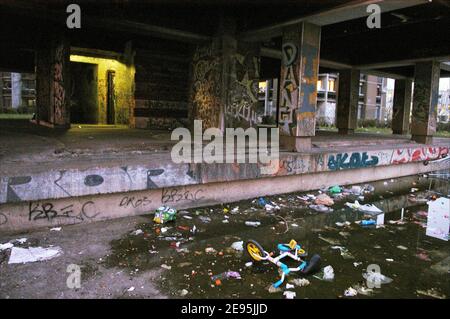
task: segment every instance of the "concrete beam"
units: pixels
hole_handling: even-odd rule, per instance
[[[378,0],[368,0],[364,1],[358,0],[331,9],[307,16],[303,16],[280,23],[275,24],[265,27],[259,28],[241,33],[239,37],[246,41],[260,41],[264,39],[268,39],[274,37],[281,36],[283,28],[303,22],[307,22],[322,26],[330,25],[367,16],[369,15],[366,10],[368,5],[373,4],[378,4],[381,8],[383,12],[388,12],[414,6],[427,3],[429,0],[396,0],[392,1]]]
[[[110,32],[128,32],[133,34],[137,34],[171,40],[190,43],[197,43],[211,40],[211,37],[204,35],[186,31],[165,27],[132,21],[82,15],[82,28],[101,29],[106,29]],[[4,7],[24,15],[58,23],[65,26],[67,16],[65,10],[56,10],[48,9],[30,2],[17,0],[17,1],[2,3]]]

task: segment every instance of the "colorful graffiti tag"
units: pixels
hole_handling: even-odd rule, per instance
[[[328,168],[333,171],[345,169],[350,169],[361,168],[372,167],[376,166],[379,162],[379,157],[374,155],[370,156],[365,152],[355,152],[350,155],[347,153],[341,153],[334,155],[330,155],[328,161]]]
[[[402,164],[412,162],[424,161],[428,161],[438,159],[443,157],[449,154],[449,147],[422,147],[424,148],[406,149],[398,149],[393,152],[391,163],[394,164]]]

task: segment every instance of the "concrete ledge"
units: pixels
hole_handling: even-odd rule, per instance
[[[406,164],[318,173],[234,181],[154,189],[139,191],[51,200],[49,199],[0,205],[0,234],[18,232],[41,227],[52,227],[70,224],[91,222],[148,213],[161,206],[166,205],[180,209],[206,206],[231,202],[263,196],[317,189],[334,185],[347,185],[412,175],[443,169],[450,169],[450,163],[446,162],[432,162],[426,166],[421,163],[410,163]]]

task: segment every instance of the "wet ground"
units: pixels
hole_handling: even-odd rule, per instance
[[[345,190],[336,196],[322,190],[334,199],[333,212],[319,212],[308,207],[315,201],[305,195],[319,196],[319,191],[266,197],[265,201],[277,207],[269,210],[262,206],[258,199],[214,207],[187,210],[178,212],[176,221],[161,225],[153,223],[151,215],[84,225],[67,226],[60,232],[43,231],[9,238],[0,238],[0,244],[15,237],[28,237],[27,245],[61,245],[64,255],[51,260],[21,265],[7,265],[9,250],[0,251],[0,298],[30,297],[73,298],[99,297],[104,298],[285,298],[284,291],[296,292],[296,298],[447,298],[450,294],[450,242],[426,236],[428,198],[450,194],[449,180],[420,176],[413,176],[392,180],[381,181],[360,186],[364,191],[360,195],[354,187],[353,193]],[[270,285],[279,279],[277,268],[266,262],[254,262],[249,266],[251,260],[245,251],[238,251],[231,247],[234,242],[256,239],[268,251],[277,254],[276,245],[295,239],[310,255],[320,254],[322,267],[333,266],[335,278],[331,281],[324,281],[322,271],[304,278],[309,281],[309,285],[286,288],[286,284],[302,276],[292,272],[278,291],[269,291]],[[344,204],[357,200],[362,204],[371,203],[384,212],[384,224],[366,226],[356,223],[362,220],[377,219],[373,214],[365,214],[348,207]],[[82,288],[77,290],[65,288],[66,265],[70,263],[82,264]],[[393,281],[378,288],[370,289],[364,276],[368,265],[378,265],[381,273]],[[240,278],[213,277],[228,271],[239,272]],[[355,297],[344,297],[344,291],[351,287],[358,293]],[[245,221],[257,221],[261,224],[256,227],[246,225]],[[288,265],[297,266],[299,262]]]
[[[290,194],[265,198],[281,208],[268,211],[255,201],[245,201],[229,205],[179,212],[177,221],[161,225],[146,223],[136,226],[144,233],[137,235],[132,234],[112,242],[112,253],[107,260],[107,264],[134,269],[148,269],[163,264],[166,270],[160,283],[161,289],[173,297],[204,298],[282,298],[286,287],[274,292],[269,292],[268,287],[278,279],[277,268],[267,262],[255,262],[248,267],[250,259],[245,252],[234,250],[231,246],[234,242],[255,239],[268,251],[275,251],[277,243],[287,243],[293,238],[311,254],[320,254],[323,266],[331,265],[335,273],[334,281],[323,281],[321,273],[306,278],[311,283],[307,286],[291,288],[298,298],[331,298],[342,297],[347,288],[352,287],[359,292],[358,297],[396,298],[435,297],[446,297],[450,295],[450,279],[449,275],[450,253],[448,242],[426,236],[427,209],[426,198],[437,191],[446,195],[449,191],[449,181],[417,177],[409,177],[400,179],[371,183],[375,190],[359,198],[362,203],[372,203],[385,212],[385,225],[364,227],[354,222],[375,217],[347,208],[344,203],[358,200],[358,195],[336,195],[332,213],[317,212],[309,208],[308,202],[301,199],[305,194]],[[380,288],[369,289],[362,275],[370,264],[379,265],[382,274],[394,280]],[[239,272],[241,279],[223,277],[217,282],[215,276],[228,271]],[[258,227],[246,226],[244,221],[258,221],[262,224]],[[301,277],[293,272],[285,282]],[[401,219],[401,208],[405,208],[402,222],[393,222]],[[317,191],[309,194],[318,195]]]

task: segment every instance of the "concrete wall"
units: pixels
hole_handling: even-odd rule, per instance
[[[20,203],[0,205],[0,233],[16,232],[41,227],[52,227],[60,225],[91,222],[115,218],[148,213],[162,205],[166,205],[179,209],[206,206],[277,194],[311,190],[334,185],[348,185],[423,173],[439,169],[448,168],[448,164],[434,163],[425,166],[421,163],[410,163],[402,165],[393,165],[382,167],[374,167],[309,174],[234,181],[222,183],[212,183],[196,185],[141,190],[142,191],[58,199],[32,200]]]
[[[134,82],[135,70],[134,66],[129,66],[123,63],[113,59],[100,58],[77,55],[70,55],[70,61],[75,62],[95,64],[98,66],[98,72],[97,76],[98,80],[98,124],[107,124],[107,71],[110,70],[115,71],[115,94],[116,98],[115,109],[115,124],[130,124],[130,120],[134,107]]]
[[[189,91],[188,86],[190,69],[189,60],[191,51],[189,47],[171,45],[167,44],[161,47],[161,45],[150,49],[136,49],[135,62],[136,71],[135,82],[136,88],[135,93],[136,105],[134,113],[136,117],[136,128],[164,129],[173,128],[181,126],[187,122],[188,114],[188,99]]]
[[[351,151],[343,153],[315,153],[311,154],[285,153],[280,154],[280,159],[267,164],[256,163],[228,164],[208,164],[204,163],[196,164],[172,164],[169,152],[147,161],[142,160],[142,164],[118,165],[93,165],[89,168],[77,168],[61,170],[57,169],[50,169],[39,171],[39,167],[33,169],[33,173],[24,173],[20,176],[13,176],[3,175],[0,179],[0,204],[49,199],[54,199],[92,195],[151,190],[166,187],[193,185],[201,185],[209,183],[239,181],[285,176],[304,175],[378,167],[382,168],[399,167],[408,163],[421,162],[439,158],[449,153],[449,146],[435,146],[404,149],[391,149],[383,150]]]

